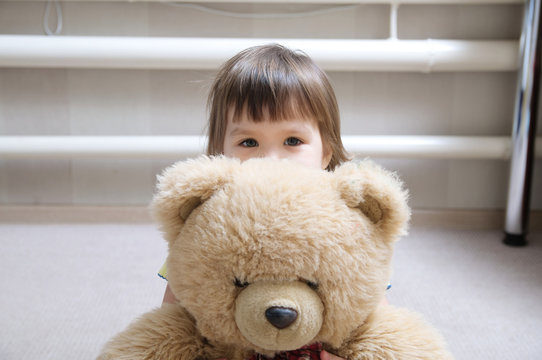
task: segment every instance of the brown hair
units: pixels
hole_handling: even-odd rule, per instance
[[[339,164],[349,158],[340,138],[340,120],[338,106],[333,89],[326,74],[305,54],[299,51],[294,51],[277,44],[252,47],[239,53],[225,63],[220,69],[212,86],[208,100],[209,115],[208,134],[209,140],[207,150],[208,155],[217,155],[223,152],[224,140],[229,111],[235,120],[244,111],[252,121],[259,122],[269,117],[274,122],[297,116],[306,119],[314,119],[317,123],[325,151],[332,154],[327,170],[332,170]]]

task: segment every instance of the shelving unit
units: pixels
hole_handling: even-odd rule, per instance
[[[478,136],[461,137],[457,136],[344,136],[347,151],[373,156],[431,158],[511,159],[511,170],[506,223],[507,242],[516,245],[524,245],[529,206],[529,192],[533,158],[542,156],[541,145],[535,153],[534,144],[542,141],[534,136],[537,103],[538,70],[534,67],[538,34],[540,0],[404,0],[364,0],[350,1],[296,0],[297,4],[390,4],[390,38],[382,40],[332,39],[207,38],[78,36],[0,35],[0,67],[114,69],[174,69],[195,70],[216,69],[222,62],[244,48],[262,43],[277,42],[292,48],[302,49],[327,71],[437,72],[482,72],[517,71],[519,80],[516,104],[514,133],[511,138]],[[400,40],[397,35],[397,7],[404,4],[515,4],[525,3],[524,29],[522,39],[481,41],[469,40]],[[175,154],[194,154],[202,151],[204,139],[193,137],[82,137],[0,136],[0,158],[46,157],[50,158],[107,157],[129,158],[150,156],[155,157],[169,157]],[[196,0],[188,3],[292,3],[285,0],[250,1]]]

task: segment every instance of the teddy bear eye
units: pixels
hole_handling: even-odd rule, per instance
[[[233,282],[234,285],[239,288],[244,288],[248,286],[249,284],[248,282],[239,280],[238,278],[235,278]]]
[[[316,290],[320,287],[319,286],[318,283],[310,281],[307,281],[306,283],[311,289]]]

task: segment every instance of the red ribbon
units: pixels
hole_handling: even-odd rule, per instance
[[[316,344],[309,345],[296,350],[280,352],[276,354],[273,358],[268,357],[261,354],[255,354],[251,356],[248,360],[320,360],[320,353],[322,350],[322,343],[314,343]]]

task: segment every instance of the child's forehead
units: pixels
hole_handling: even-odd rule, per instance
[[[228,107],[226,119],[228,120],[228,123],[234,123],[245,122],[258,123],[266,121],[269,122],[288,122],[292,120],[300,120],[306,122],[318,123],[316,116],[304,106],[302,106],[298,101],[292,100],[282,106],[271,108],[269,106],[263,105],[258,108],[258,111],[254,111],[254,108],[245,103],[241,106],[233,104]]]
[[[316,126],[317,128],[318,123],[315,117],[311,115],[306,115],[299,112],[292,112],[291,114],[285,113],[280,116],[272,116],[267,110],[262,110],[262,116],[258,117],[252,116],[246,108],[242,112],[237,112],[233,109],[229,109],[227,119],[228,125],[235,125],[235,128],[246,127],[254,127],[262,123],[279,123],[286,127],[311,127]]]

